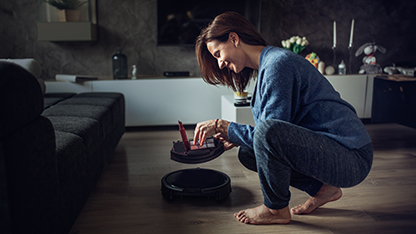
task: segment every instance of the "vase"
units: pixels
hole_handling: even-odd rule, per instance
[[[80,14],[80,10],[58,10],[57,13],[59,22],[78,22],[79,20]]]

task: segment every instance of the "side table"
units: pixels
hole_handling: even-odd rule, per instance
[[[222,95],[221,98],[221,117],[222,119],[234,122],[241,124],[248,124],[254,126],[255,126],[254,120],[253,117],[250,106],[237,106],[239,107],[234,106],[234,96],[232,95]]]

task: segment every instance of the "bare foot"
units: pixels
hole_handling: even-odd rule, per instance
[[[301,204],[291,209],[292,213],[295,214],[307,214],[311,212],[317,208],[329,202],[335,201],[341,198],[342,194],[342,192],[340,188],[324,184],[318,192],[314,197],[310,197],[304,204]]]
[[[235,218],[239,221],[246,224],[288,224],[291,220],[291,215],[288,207],[282,208],[284,209],[276,210],[270,209],[263,204],[257,207],[251,209],[243,210],[239,212],[234,214]]]

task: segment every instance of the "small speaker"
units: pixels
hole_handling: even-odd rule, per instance
[[[189,76],[189,72],[185,71],[167,71],[163,73],[164,76],[168,77],[172,77],[187,76],[185,77]]]

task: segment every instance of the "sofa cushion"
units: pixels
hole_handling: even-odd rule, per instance
[[[87,177],[86,166],[86,150],[82,138],[74,134],[67,132],[55,131],[56,139],[56,155],[58,167],[60,187],[60,192],[62,197],[61,212],[70,217],[76,217],[79,213],[83,204],[88,196],[90,182]]]
[[[98,121],[90,118],[86,118],[69,116],[47,116],[52,123],[55,131],[70,133],[74,134],[82,138],[84,146],[87,150],[91,150],[98,147],[97,142],[102,142],[102,133],[100,127],[100,125]]]
[[[85,174],[86,161],[85,152],[85,147],[83,143],[82,138],[74,134],[66,132],[55,131],[56,139],[56,155],[58,163],[58,170],[61,183],[70,183],[71,179],[72,181],[71,176],[75,176],[78,174],[84,176]]]
[[[121,120],[120,118],[121,114],[125,115],[125,102],[124,95],[120,93],[111,92],[96,92],[92,93],[91,92],[87,93],[81,93],[73,97],[76,98],[80,98],[84,100],[84,102],[89,103],[95,105],[99,105],[109,107],[112,112],[113,120],[119,122],[120,120],[124,126],[125,121],[124,116]]]
[[[65,105],[88,105],[98,107],[104,107],[109,109],[111,114],[112,124],[116,124],[114,122],[115,120],[114,115],[118,115],[119,112],[120,114],[120,107],[117,102],[113,99],[112,98],[100,97],[78,97],[78,95],[73,98],[62,101],[60,104]]]
[[[44,97],[44,109],[46,109],[58,103],[75,95],[75,93],[46,93]]]
[[[28,123],[41,114],[43,110],[43,97],[40,86],[38,85],[34,76],[26,70],[15,64],[7,62],[0,62],[0,114],[0,137],[4,136]]]
[[[44,80],[40,78],[42,71],[40,64],[34,59],[32,58],[27,58],[23,59],[0,59],[0,61],[9,62],[16,64],[22,67],[28,71],[34,76],[35,76],[41,88],[43,94],[45,94],[46,88],[46,86]]]
[[[61,104],[61,102],[47,109],[42,114],[47,117],[58,116],[62,117],[67,116],[85,118],[89,118],[98,121],[100,125],[102,137],[105,138],[107,134],[109,134],[114,127],[112,115],[110,111],[107,107],[100,106],[86,105],[81,105]]]
[[[44,110],[43,115],[48,117],[53,116],[68,116],[93,119],[99,122],[102,130],[102,137],[105,138],[111,133],[116,125],[116,122],[120,120],[120,113],[124,113],[124,96],[119,93],[82,93],[74,96],[72,98],[66,99]],[[124,124],[124,119],[121,120]]]

